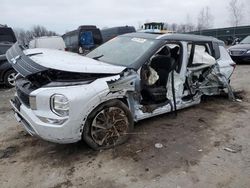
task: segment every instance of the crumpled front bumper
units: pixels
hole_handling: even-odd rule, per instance
[[[80,132],[76,133],[76,132],[69,129],[72,126],[70,125],[74,125],[78,122],[72,121],[67,121],[62,125],[59,126],[45,123],[35,116],[31,109],[22,104],[18,98],[18,97],[13,98],[15,99],[10,100],[10,103],[14,112],[16,120],[22,124],[25,129],[30,135],[39,137],[45,140],[56,143],[65,144],[70,143],[74,143],[80,140],[81,140],[81,134]]]

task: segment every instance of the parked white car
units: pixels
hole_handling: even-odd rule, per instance
[[[235,67],[235,63],[231,59],[224,47],[224,43],[214,38],[201,36],[177,34],[157,35],[141,33],[132,33],[117,37],[98,47],[85,56],[51,49],[34,49],[22,50],[17,43],[7,52],[8,60],[19,74],[16,79],[16,95],[11,102],[17,119],[31,135],[36,135],[43,139],[58,143],[72,143],[84,139],[89,146],[95,149],[109,148],[125,142],[133,130],[134,122],[194,105],[200,103],[202,95],[217,95],[224,91],[228,92],[230,99],[234,99],[229,82],[231,76]]]
[[[29,48],[46,48],[50,49],[65,50],[66,48],[65,43],[62,37],[58,36],[46,36],[42,37],[39,37],[34,39],[29,42]]]

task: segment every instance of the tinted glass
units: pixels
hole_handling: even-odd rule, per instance
[[[92,31],[94,42],[94,43],[99,45],[102,44],[102,38],[100,30],[94,30]]]
[[[0,46],[0,55],[7,53],[5,52],[12,46],[3,45],[5,46]]]
[[[146,53],[156,44],[155,40],[139,38],[123,37],[117,37],[113,39],[95,49],[85,56],[92,58],[98,57],[99,60],[108,63],[116,65],[120,65],[128,67],[134,63]]]
[[[13,32],[11,28],[0,28],[0,42],[9,42],[13,43],[16,42],[16,39]]]
[[[250,44],[250,36],[249,36],[245,38],[239,43],[246,44]]]

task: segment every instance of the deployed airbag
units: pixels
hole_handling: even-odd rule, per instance
[[[215,64],[216,62],[215,58],[210,55],[210,54],[206,52],[206,50],[205,46],[201,45],[195,45],[195,49],[194,56],[192,64],[205,64],[211,66]],[[191,52],[191,44],[188,49],[189,55]]]

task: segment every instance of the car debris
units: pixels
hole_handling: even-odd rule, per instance
[[[242,146],[240,145],[234,144],[228,147],[225,147],[224,150],[228,152],[235,153],[241,152],[242,150]]]
[[[155,148],[159,149],[163,148],[163,144],[159,143],[156,143],[155,146]]]
[[[222,92],[227,92],[230,100],[235,100],[230,84],[230,78],[236,65],[231,59],[226,50],[223,42],[212,37],[178,34],[158,35],[142,33],[132,33],[117,37],[98,47],[85,56],[51,49],[24,49],[17,43],[7,52],[6,57],[18,74],[16,78],[16,95],[11,102],[17,120],[23,124],[28,133],[49,141],[59,143],[73,143],[82,139],[91,147],[98,150],[110,148],[123,143],[128,139],[133,130],[134,122],[169,112],[175,112],[180,109],[199,104],[203,95],[218,95]]]

